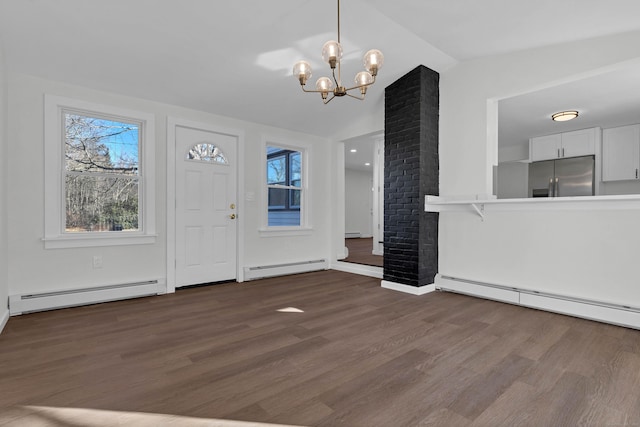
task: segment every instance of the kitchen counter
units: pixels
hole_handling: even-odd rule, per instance
[[[429,195],[425,195],[425,212],[469,211],[474,212],[483,219],[488,211],[519,211],[580,210],[584,209],[595,210],[617,210],[640,209],[640,194],[632,195],[600,196],[556,197],[503,199],[494,199],[451,198]]]

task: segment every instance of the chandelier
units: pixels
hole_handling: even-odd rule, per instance
[[[383,53],[376,49],[369,50],[364,56],[363,60],[364,66],[366,71],[362,71],[356,74],[355,79],[355,86],[346,88],[342,83],[341,76],[341,65],[340,61],[342,57],[343,51],[340,41],[340,0],[336,2],[338,7],[337,18],[337,41],[331,40],[326,42],[322,48],[322,59],[330,65],[333,80],[327,77],[321,77],[316,81],[316,90],[307,90],[305,87],[307,81],[311,76],[312,70],[310,64],[305,61],[300,61],[295,64],[293,68],[293,74],[299,81],[303,91],[309,93],[320,93],[324,104],[326,104],[336,97],[341,97],[346,95],[363,101],[368,87],[375,83],[378,70],[382,67],[384,60]],[[348,92],[359,89],[360,96]],[[328,97],[331,92],[332,96]]]

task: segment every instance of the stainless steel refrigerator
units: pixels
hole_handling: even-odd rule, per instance
[[[579,196],[589,196],[594,195],[594,171],[595,163],[594,156],[579,157],[544,161],[534,162],[529,165],[529,184],[528,197],[556,197]]]

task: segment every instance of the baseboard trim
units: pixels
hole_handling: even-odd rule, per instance
[[[382,279],[383,275],[383,269],[380,267],[371,266],[339,261],[337,261],[331,264],[330,268],[334,270],[340,271],[372,277]]]
[[[160,278],[137,282],[110,284],[101,286],[82,288],[51,291],[42,293],[9,295],[9,309],[12,316],[27,313],[93,304],[162,294],[166,293],[166,279]]]
[[[422,295],[433,292],[436,290],[435,284],[426,285],[418,287],[382,280],[381,285],[384,288],[414,295]]]
[[[9,319],[10,315],[10,313],[8,309],[5,309],[0,318],[0,334],[1,334]]]
[[[438,289],[493,300],[510,303],[515,305],[547,311],[636,329],[640,329],[640,307],[625,306],[601,301],[587,300],[582,298],[541,292],[533,290],[481,282],[437,274],[435,283]]]
[[[322,270],[325,270],[329,268],[328,263],[325,259],[319,259],[317,260],[313,260],[280,264],[249,267],[244,267],[244,281],[248,281],[252,280],[285,275],[289,275]]]

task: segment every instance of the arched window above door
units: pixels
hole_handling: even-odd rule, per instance
[[[186,155],[186,160],[192,160],[227,165],[228,161],[224,153],[220,148],[213,144],[204,142],[197,143],[190,147]]]

